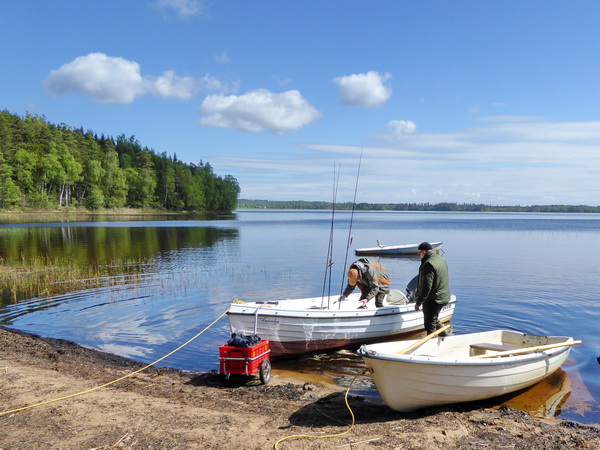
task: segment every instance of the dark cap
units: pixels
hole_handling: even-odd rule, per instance
[[[426,251],[434,249],[430,243],[426,242],[423,242],[418,246],[418,250]]]

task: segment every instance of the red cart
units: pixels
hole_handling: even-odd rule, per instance
[[[227,382],[232,374],[253,375],[258,371],[260,376],[261,383],[266,384],[270,381],[271,373],[271,365],[269,357],[270,351],[270,344],[268,340],[263,340],[256,345],[249,347],[239,347],[224,345],[219,347],[220,372],[224,380]]]

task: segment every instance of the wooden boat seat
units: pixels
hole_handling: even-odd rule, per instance
[[[471,344],[470,347],[472,350],[472,356],[480,355],[485,354],[487,350],[499,352],[504,351],[516,350],[520,348],[520,347],[511,346],[499,344],[489,343],[478,343],[474,344]]]

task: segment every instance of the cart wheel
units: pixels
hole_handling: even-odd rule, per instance
[[[264,359],[266,360],[263,360],[260,366],[260,379],[262,384],[266,384],[270,381],[271,375],[271,365],[269,359]]]
[[[221,373],[221,378],[224,384],[228,384],[230,382],[231,378],[231,374],[229,373]]]

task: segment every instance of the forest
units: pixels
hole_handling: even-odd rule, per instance
[[[509,206],[444,202],[435,204],[427,203],[360,203],[354,204],[349,202],[333,204],[325,201],[280,201],[260,200],[240,199],[237,206],[241,209],[280,209],[317,210],[326,209],[368,211],[437,211],[460,212],[528,212],[551,213],[600,213],[600,207],[583,205],[543,205],[521,206],[517,205]]]
[[[236,209],[240,190],[237,180],[229,175],[222,177],[215,174],[210,164],[200,161],[196,164],[179,161],[176,156],[167,156],[166,152],[158,153],[140,144],[133,135],[128,138],[123,135],[113,138],[65,125],[48,123],[45,117],[27,114],[23,117],[0,110],[0,209],[30,208],[35,209],[57,209],[84,208],[90,210],[125,208],[147,208],[171,211],[191,211],[229,212]]]

